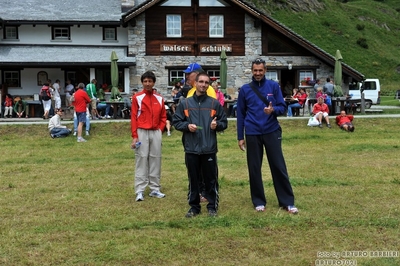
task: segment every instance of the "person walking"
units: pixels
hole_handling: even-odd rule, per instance
[[[134,184],[136,196],[136,201],[143,201],[145,188],[148,185],[151,191],[149,197],[164,198],[165,194],[160,192],[161,162],[161,154],[162,133],[166,125],[166,114],[165,105],[163,97],[155,92],[154,87],[156,80],[155,74],[149,70],[141,76],[141,82],[143,86],[143,90],[132,97],[131,114],[131,127],[132,141],[131,148],[135,150],[135,179]]]
[[[204,178],[205,196],[208,202],[207,207],[209,216],[216,216],[218,211],[219,197],[218,172],[216,155],[217,151],[217,131],[224,131],[227,127],[227,118],[223,108],[217,100],[207,95],[206,92],[210,82],[210,77],[205,73],[199,73],[195,79],[196,93],[191,97],[185,99],[179,104],[173,117],[174,128],[184,133],[182,138],[185,154],[185,161],[188,173],[189,185],[188,200],[190,208],[186,215],[187,219],[196,216],[201,213],[200,196],[202,179]]]
[[[73,95],[73,100],[72,104],[74,105],[76,115],[78,122],[77,138],[77,142],[87,142],[85,141],[87,140],[82,137],[82,131],[83,125],[86,121],[86,112],[87,104],[91,102],[91,100],[87,94],[83,89],[85,87],[83,83],[79,83],[77,89],[77,90]]]
[[[297,214],[298,210],[294,204],[294,194],[290,182],[281,146],[282,136],[282,130],[276,116],[285,114],[287,108],[279,84],[274,81],[265,79],[265,75],[267,68],[264,59],[258,58],[251,63],[252,77],[252,81],[248,84],[243,85],[238,96],[237,109],[237,132],[238,146],[242,151],[246,151],[247,163],[249,175],[251,199],[256,211],[259,212],[265,211],[267,201],[265,196],[261,170],[263,158],[263,149],[265,149],[279,206],[285,209],[290,213]]]

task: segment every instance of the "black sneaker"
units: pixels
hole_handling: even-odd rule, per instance
[[[319,128],[322,128],[323,127],[322,124],[319,124]]]
[[[192,209],[188,209],[190,210],[186,213],[185,217],[187,218],[191,218],[196,216],[200,214],[200,212],[193,211]]]
[[[217,215],[217,211],[213,209],[209,209],[208,211],[208,215],[211,217],[216,217]]]
[[[326,127],[331,128],[331,125],[329,124],[326,125],[328,126]]]

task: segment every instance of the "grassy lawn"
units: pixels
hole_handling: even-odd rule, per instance
[[[133,189],[134,154],[130,148],[129,123],[94,124],[87,143],[76,143],[76,138],[50,139],[45,125],[0,125],[1,164],[0,177],[0,265],[315,265],[316,259],[331,259],[333,255],[323,252],[338,252],[343,257],[345,251],[396,251],[399,255],[400,196],[399,159],[400,153],[399,118],[355,119],[355,133],[342,132],[335,126],[331,129],[308,128],[302,119],[282,120],[284,154],[300,214],[290,215],[279,209],[266,160],[263,167],[264,183],[268,203],[265,213],[256,213],[251,204],[245,155],[237,146],[234,120],[230,121],[228,129],[223,135],[219,135],[220,208],[218,217],[210,218],[205,213],[193,219],[184,218],[188,206],[186,198],[188,185],[180,132],[173,131],[172,136],[163,138],[162,190],[167,196],[163,199],[156,199],[146,196],[144,202],[136,203]],[[381,258],[349,256],[358,265],[400,265],[400,257]]]

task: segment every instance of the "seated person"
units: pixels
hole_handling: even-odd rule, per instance
[[[88,107],[86,110],[86,120],[84,124],[85,124],[86,128],[86,136],[89,136],[90,126],[90,113]],[[78,121],[76,114],[76,112],[74,112],[74,131],[73,135],[75,136],[77,135]]]
[[[10,118],[12,117],[13,107],[13,99],[11,95],[10,94],[6,94],[4,105],[4,118]]]
[[[292,96],[290,100],[291,103],[288,105],[288,109],[287,116],[289,117],[293,117],[292,108],[303,108],[305,102],[307,98],[307,95],[304,88],[301,88],[299,92],[296,93],[296,95]]]
[[[327,95],[323,93],[323,89],[322,87],[318,87],[317,90],[316,94],[315,95],[316,99],[320,98],[318,97],[323,97],[325,101]]]
[[[322,128],[322,118],[324,118],[327,124],[327,128],[331,128],[331,126],[329,122],[329,109],[328,105],[324,103],[324,99],[321,95],[318,99],[317,103],[314,105],[312,113],[313,114],[315,119],[319,122],[319,127]]]
[[[354,130],[355,129],[353,124],[352,123],[354,116],[352,115],[347,115],[345,111],[341,111],[340,115],[336,116],[336,122],[339,127],[343,130],[353,132]]]
[[[53,138],[58,138],[67,137],[71,132],[72,131],[65,126],[61,125],[61,118],[63,114],[63,110],[61,109],[57,109],[56,112],[56,114],[49,120],[48,127],[50,135]]]
[[[105,118],[110,119],[111,117],[111,113],[110,115],[111,109],[111,104],[105,102],[104,100],[105,99],[101,100],[97,103],[97,109],[100,115],[100,113],[103,113],[105,115],[101,116],[99,117],[101,118]]]
[[[14,100],[14,111],[17,115],[18,118],[20,118],[24,116],[24,114],[27,119],[29,115],[29,110],[27,102],[22,100],[18,95]]]

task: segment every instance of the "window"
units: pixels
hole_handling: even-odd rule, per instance
[[[68,27],[53,27],[52,30],[52,40],[70,40],[70,28]]]
[[[20,78],[20,71],[4,71],[4,84],[8,87],[21,87]]]
[[[169,84],[171,84],[176,80],[178,79],[181,80],[185,78],[184,72],[181,70],[171,70],[169,74]]]
[[[208,75],[212,78],[214,77],[218,79],[220,78],[220,71],[218,70],[208,70],[206,71]]]
[[[167,15],[166,20],[167,33],[167,37],[181,37],[181,16],[179,15]]]
[[[266,79],[275,80],[273,81],[279,82],[278,76],[278,72],[276,71],[267,71],[265,75]]]
[[[6,26],[4,30],[4,39],[11,40],[17,40],[18,38],[18,28],[15,26]]]
[[[209,20],[209,37],[224,37],[224,19],[223,15],[210,15]]]
[[[313,71],[308,71],[302,70],[304,71],[299,71],[299,81],[303,80],[307,80],[307,79],[311,80],[315,79],[313,77]]]
[[[116,27],[103,27],[103,40],[110,40],[112,41],[117,40],[117,31]]]

